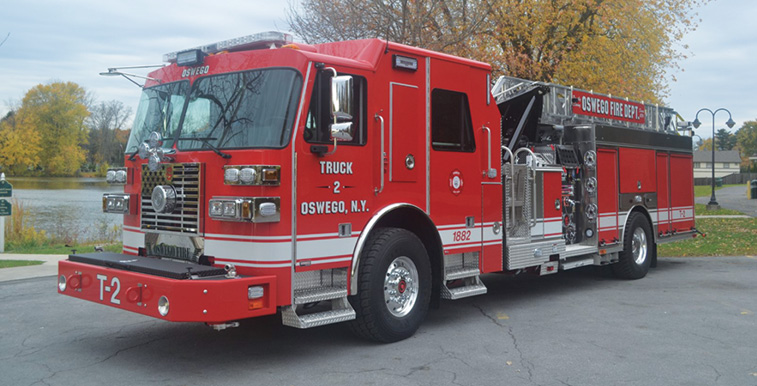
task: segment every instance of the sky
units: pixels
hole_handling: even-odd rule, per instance
[[[106,68],[136,65],[161,64],[163,54],[227,39],[270,30],[289,31],[284,11],[291,0],[156,1],[134,0],[127,1],[77,0],[6,0],[0,18],[0,42],[7,36],[7,40],[0,46],[0,116],[4,116],[13,106],[18,106],[26,92],[36,85],[59,81],[72,81],[85,88],[98,101],[119,100],[135,112],[140,90],[124,78],[99,76]],[[687,58],[678,61],[683,70],[674,73],[678,81],[670,83],[670,94],[665,103],[691,122],[700,108],[728,108],[736,124],[732,130],[727,128],[728,113],[720,112],[715,117],[715,129],[725,128],[734,133],[747,120],[757,120],[757,97],[750,91],[757,91],[755,54],[757,50],[757,2],[749,0],[716,0],[697,10],[700,21],[698,29],[685,37],[679,44],[688,45]],[[704,138],[711,137],[712,115],[704,111],[698,115],[702,125],[695,133]],[[148,70],[133,70],[145,76]]]

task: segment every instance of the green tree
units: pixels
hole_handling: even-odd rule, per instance
[[[88,115],[87,104],[88,98],[85,90],[74,82],[55,82],[45,85],[38,85],[27,92],[18,111],[19,119],[17,123],[17,129],[21,132],[36,132],[39,138],[39,146],[42,150],[37,152],[40,166],[44,174],[58,176],[75,174],[85,160],[85,150],[81,147],[87,143],[87,132],[84,122]]]
[[[741,128],[735,134],[742,158],[742,166],[754,169],[754,165],[750,165],[749,157],[753,157],[757,156],[757,121],[754,120],[745,122]]]
[[[736,135],[732,134],[726,130],[721,128],[715,134],[715,138],[717,150],[723,151],[726,150],[733,150],[737,142]]]

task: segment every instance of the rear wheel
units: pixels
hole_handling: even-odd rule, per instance
[[[358,279],[358,293],[350,297],[350,301],[356,312],[356,319],[349,324],[353,332],[362,337],[381,342],[393,342],[408,338],[414,334],[427,314],[431,290],[431,274],[429,258],[425,248],[416,235],[404,229],[396,228],[379,228],[368,240],[361,257]]]
[[[618,277],[626,279],[638,279],[644,277],[647,273],[654,258],[655,251],[653,237],[650,225],[645,216],[638,212],[634,212],[630,214],[624,233],[624,248],[619,257],[619,262],[613,265],[614,272]]]

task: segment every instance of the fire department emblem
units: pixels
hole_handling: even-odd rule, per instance
[[[464,183],[463,182],[463,178],[462,173],[456,169],[451,172],[449,179],[449,187],[451,192],[455,195],[459,195],[462,191]]]

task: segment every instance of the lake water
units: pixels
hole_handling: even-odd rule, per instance
[[[102,194],[108,192],[123,192],[123,185],[110,185],[102,178],[49,178],[11,177],[6,179],[13,185],[13,198],[19,200],[37,230],[44,230],[48,233],[59,236],[73,238],[83,241],[101,238],[107,231],[112,232],[114,226],[122,225],[123,216],[116,214],[107,214],[102,212]],[[5,221],[11,221],[9,216]]]

